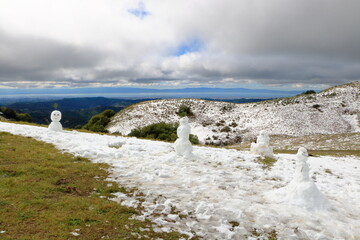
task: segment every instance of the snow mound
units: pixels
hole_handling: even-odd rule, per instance
[[[291,182],[285,187],[276,190],[268,194],[268,198],[276,202],[295,205],[304,208],[308,210],[329,210],[331,207],[328,201],[325,196],[321,193],[315,184],[312,180],[309,175],[309,167],[307,163],[308,154],[305,148],[301,147],[298,151],[297,156],[297,165],[295,171],[294,176]]]
[[[261,156],[273,158],[273,148],[269,146],[269,136],[267,132],[263,130],[262,130],[257,138],[257,139],[256,143],[251,143],[250,152],[253,154],[261,155]]]

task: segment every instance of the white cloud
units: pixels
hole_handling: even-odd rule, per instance
[[[126,0],[117,1],[113,0],[0,0],[0,81],[2,85],[21,86],[25,84],[36,86],[45,86],[56,83],[62,86],[129,85],[137,84],[184,85],[229,84],[233,85],[246,83],[261,84],[272,86],[284,84],[290,87],[310,85],[315,86],[333,85],[360,79],[360,17],[358,13],[360,2],[356,0],[339,1],[335,0],[304,0],[300,1],[278,0],[222,0],[193,1],[187,0],[148,0],[144,1]],[[181,56],[173,56],[179,47],[195,39],[203,45]],[[133,14],[134,10],[146,12],[146,15]]]

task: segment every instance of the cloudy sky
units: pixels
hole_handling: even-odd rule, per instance
[[[22,88],[124,86],[166,88],[211,86],[218,87],[240,87],[282,89],[319,89],[360,79],[360,0],[142,0],[0,0],[0,88],[16,87]]]

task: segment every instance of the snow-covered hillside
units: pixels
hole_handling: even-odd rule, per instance
[[[178,158],[171,143],[78,132],[74,131],[54,132],[45,128],[0,122],[0,131],[8,132],[19,135],[33,137],[39,140],[53,144],[59,149],[75,155],[89,158],[92,162],[103,162],[112,165],[110,179],[125,187],[138,189],[138,195],[118,193],[114,200],[129,206],[141,206],[143,210],[142,215],[132,217],[140,219],[150,219],[159,224],[158,231],[168,231],[172,229],[182,232],[190,237],[195,233],[204,239],[275,239],[320,239],[324,240],[337,239],[355,240],[360,238],[360,177],[358,173],[360,168],[360,159],[355,157],[309,157],[311,175],[319,189],[328,200],[331,206],[329,210],[309,210],[285,203],[279,204],[266,197],[272,191],[288,184],[293,177],[295,169],[295,155],[279,154],[275,156],[278,160],[272,168],[266,169],[257,161],[257,157],[248,152],[206,147],[194,147],[194,159]]]
[[[117,132],[125,135],[135,128],[159,122],[178,122],[179,117],[176,113],[182,104],[190,107],[195,116],[190,119],[193,134],[197,135],[202,143],[239,142],[241,138],[249,138],[254,136],[262,129],[267,130],[271,135],[282,134],[297,136],[313,134],[327,134],[353,132],[360,132],[360,81],[358,81],[325,90],[316,94],[305,95],[256,103],[238,104],[191,99],[172,99],[143,102],[129,107],[116,114],[108,126],[108,130],[112,133]]]

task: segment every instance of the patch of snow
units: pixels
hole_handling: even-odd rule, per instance
[[[206,239],[249,239],[266,238],[271,231],[276,231],[278,239],[300,239],[305,236],[309,239],[345,239],[354,240],[360,238],[360,176],[356,170],[360,168],[360,159],[356,157],[308,157],[309,174],[319,190],[328,200],[332,208],[311,210],[285,202],[279,203],[267,199],[266,193],[274,189],[279,189],[286,186],[292,181],[296,166],[295,156],[288,154],[275,154],[277,161],[271,169],[263,169],[261,164],[256,162],[256,156],[247,151],[243,151],[193,146],[193,159],[178,157],[171,143],[77,132],[52,132],[45,128],[0,122],[0,130],[18,135],[27,136],[55,145],[60,150],[80,157],[87,153],[91,161],[111,164],[109,180],[117,182],[121,186],[138,189],[139,198],[134,194],[117,193],[114,199],[123,205],[135,207],[140,205],[144,209],[141,216],[133,216],[142,220],[149,219],[160,223],[159,231],[171,229],[185,234],[190,237],[195,234]],[[109,146],[109,142],[123,140],[122,148],[117,149]],[[260,236],[253,236],[254,228]],[[327,173],[327,168],[332,174]]]
[[[351,127],[351,131],[354,132],[360,132],[360,121],[359,116],[360,114],[354,114],[352,115],[342,115],[343,118],[349,123]]]

